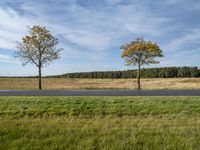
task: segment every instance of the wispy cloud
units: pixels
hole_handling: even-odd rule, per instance
[[[9,63],[14,63],[19,64],[20,62],[12,57],[13,56],[2,54],[0,54],[0,62]]]
[[[38,24],[47,26],[60,41],[59,46],[65,49],[62,54],[62,59],[57,63],[62,66],[71,62],[76,62],[76,65],[88,65],[91,69],[98,70],[99,66],[97,64],[106,62],[108,66],[115,68],[124,69],[120,65],[116,68],[117,64],[122,64],[123,60],[120,59],[120,53],[119,46],[125,42],[132,40],[140,36],[143,36],[158,42],[166,55],[166,58],[162,61],[161,65],[169,64],[173,64],[175,55],[185,59],[181,52],[184,51],[188,54],[195,53],[195,49],[200,45],[199,40],[200,30],[199,25],[200,21],[197,20],[197,16],[200,12],[199,8],[197,7],[199,2],[183,0],[155,1],[149,0],[145,1],[135,0],[80,0],[58,0],[60,1],[42,0],[29,1],[21,0],[8,0],[0,2],[0,19],[4,21],[0,21],[0,48],[15,50],[15,41],[20,40],[26,33],[26,26]],[[97,68],[91,67],[91,62]],[[186,50],[190,47],[190,52]],[[191,7],[188,9],[189,3]],[[110,60],[114,61],[115,63],[111,62]]]
[[[168,48],[168,53],[174,52],[174,53],[182,51],[182,52],[186,50],[187,51],[192,50],[196,50],[193,48],[200,44],[200,29],[189,29],[189,30],[185,32],[182,36],[177,36],[179,37],[172,38],[170,42],[164,46],[167,50]]]
[[[73,1],[69,3],[65,1],[53,2],[45,2],[40,3],[27,1],[21,4],[19,10],[14,9],[13,7],[9,7],[5,10],[1,10],[1,16],[5,21],[5,23],[1,23],[1,26],[9,28],[18,32],[14,35],[13,39],[20,39],[21,33],[24,33],[25,27],[26,25],[30,25],[38,23],[44,24],[48,26],[57,33],[61,33],[70,41],[79,45],[95,51],[100,51],[105,50],[115,43],[115,39],[119,39],[128,34],[149,34],[156,35],[162,31],[157,30],[158,26],[165,22],[165,19],[157,17],[150,13],[147,8],[138,9],[138,6],[133,3],[124,4],[118,5],[113,8],[113,5],[117,3],[113,1],[108,1],[104,6],[99,8],[95,8],[95,6],[91,6],[90,8],[82,6],[79,2]],[[19,11],[25,11],[31,14],[34,14],[34,16],[19,15]],[[7,38],[12,36],[8,34]],[[52,9],[48,9],[53,5]],[[123,2],[118,0],[118,3]]]

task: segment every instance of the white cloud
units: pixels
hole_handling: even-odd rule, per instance
[[[13,49],[14,49],[16,43],[15,43],[16,41],[21,39],[21,38],[25,33],[27,25],[32,25],[36,23],[31,19],[33,18],[24,18],[19,16],[16,11],[12,10],[11,8],[5,9],[0,8],[0,19],[4,21],[1,21],[0,24],[0,48]]]
[[[170,42],[163,46],[163,47],[168,50],[166,51],[169,53],[174,52],[178,52],[182,51],[188,46],[192,44],[197,45],[195,44],[200,44],[200,29],[191,29],[186,31],[185,30],[185,34],[181,36],[175,37],[177,38],[172,38],[172,40]]]
[[[167,14],[166,10],[161,11],[156,9],[164,8],[166,6],[183,6],[188,1],[172,0],[158,3],[158,5],[152,1],[128,0],[125,1],[121,0],[112,0],[98,1],[103,3],[102,5],[92,6],[95,2],[93,2],[86,4],[80,4],[75,0],[64,0],[54,1],[40,0],[30,1],[18,0],[14,2],[11,0],[6,0],[11,3],[7,6],[4,2],[0,2],[0,19],[4,21],[0,21],[0,48],[7,49],[15,49],[15,41],[19,41],[26,33],[26,26],[38,24],[46,26],[52,33],[58,37],[60,41],[59,46],[64,48],[61,61],[63,65],[69,60],[75,60],[80,63],[82,62],[95,63],[107,61],[108,63],[110,57],[116,57],[110,55],[115,54],[113,47],[118,50],[121,44],[126,41],[132,40],[140,35],[156,41],[161,41],[162,48],[167,55],[173,52],[179,52],[187,45],[191,45],[198,42],[200,38],[200,31],[198,28],[188,31],[181,26],[176,21],[176,17],[165,15]],[[169,59],[165,59],[164,63],[174,64],[170,56]],[[175,33],[171,33],[177,31],[178,28],[182,33],[179,38]],[[173,40],[166,39],[168,40],[164,41],[161,40],[166,37],[167,37]],[[92,69],[95,67],[88,66]],[[173,11],[168,11],[173,14]],[[59,38],[61,34],[63,36]],[[111,59],[114,61],[117,59]]]
[[[122,5],[114,6],[114,4],[118,3],[123,1],[117,0],[118,1],[109,0],[104,8],[99,9],[95,10],[86,8],[79,5],[73,1],[68,5],[63,6],[57,2],[53,2],[49,4],[49,5],[45,5],[45,2],[41,3],[26,2],[21,6],[24,10],[28,11],[32,14],[35,14],[36,17],[32,16],[21,16],[15,11],[10,8],[5,10],[1,9],[0,12],[0,16],[4,21],[0,26],[6,27],[12,31],[6,31],[2,29],[2,33],[6,39],[10,38],[10,41],[15,41],[20,38],[25,31],[26,25],[30,25],[39,23],[44,24],[51,28],[56,33],[60,33],[64,34],[67,39],[81,46],[83,46],[93,51],[105,51],[114,44],[116,39],[122,38],[128,34],[139,35],[149,34],[153,36],[161,33],[161,30],[157,30],[158,26],[159,26],[167,20],[158,17],[152,14],[143,5],[142,10],[138,9],[138,3],[136,6],[132,3],[129,5]],[[57,15],[56,12],[58,6],[62,11],[64,16]],[[49,10],[49,6],[56,5]],[[6,47],[1,44],[0,47]],[[52,17],[51,14],[55,12]]]
[[[9,55],[1,54],[0,55],[0,62],[13,63],[20,63],[18,60]]]

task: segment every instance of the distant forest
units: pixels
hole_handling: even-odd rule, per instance
[[[141,77],[144,78],[169,78],[194,77],[200,77],[200,70],[197,68],[199,67],[165,67],[161,68],[152,68],[142,69],[141,72]],[[58,77],[75,78],[136,78],[137,74],[137,70],[125,70],[123,71],[103,71],[89,72],[85,72],[69,73],[58,76],[54,76],[54,77]]]

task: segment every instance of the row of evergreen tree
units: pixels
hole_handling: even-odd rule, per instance
[[[200,70],[196,67],[164,67],[162,68],[152,68],[142,69],[141,72],[141,77],[144,78],[169,78],[188,77],[200,77]],[[86,72],[68,73],[58,77],[76,78],[136,78],[137,76],[137,70],[126,70],[124,71],[109,71],[91,72]]]

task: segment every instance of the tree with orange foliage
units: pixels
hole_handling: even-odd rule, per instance
[[[38,25],[39,26],[28,27],[28,30],[29,34],[22,38],[22,42],[17,42],[17,47],[18,51],[16,51],[16,57],[20,58],[23,62],[23,65],[26,65],[28,63],[34,64],[38,67],[39,81],[39,89],[42,89],[42,80],[41,82],[42,73],[41,71],[43,67],[44,67],[54,60],[58,59],[60,56],[60,50],[61,52],[62,48],[57,49],[56,46],[58,43],[58,39],[57,39],[44,27],[42,27]]]
[[[141,87],[140,81],[141,75],[141,66],[143,65],[156,64],[160,62],[158,61],[156,61],[155,58],[160,57],[164,57],[160,48],[157,44],[158,43],[154,43],[151,41],[146,41],[142,38],[139,38],[134,41],[132,41],[121,46],[121,50],[122,48],[123,50],[121,57],[124,58],[125,58],[126,64],[127,65],[134,65],[138,66],[137,77],[138,88],[140,91]]]

